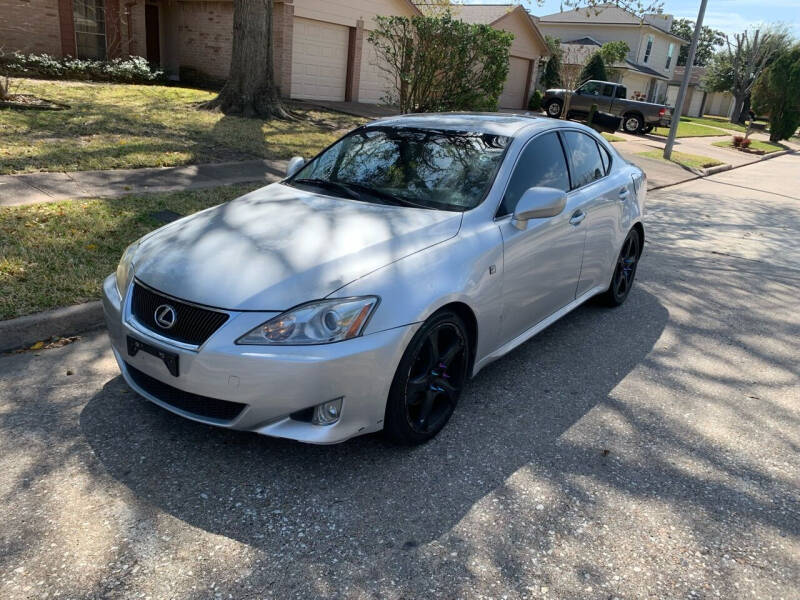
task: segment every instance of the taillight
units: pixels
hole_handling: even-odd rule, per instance
[[[666,108],[661,108],[659,111],[659,116],[664,116],[666,112]]]

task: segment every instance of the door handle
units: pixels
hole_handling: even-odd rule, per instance
[[[618,196],[620,200],[624,200],[628,197],[629,193],[628,187],[624,187],[619,190],[618,195]]]
[[[586,215],[582,210],[576,210],[572,215],[569,221],[571,224],[577,226],[585,219]]]

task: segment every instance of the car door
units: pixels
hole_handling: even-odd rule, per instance
[[[611,155],[593,135],[577,130],[567,130],[562,132],[572,179],[577,208],[585,213],[584,227],[586,238],[579,281],[576,290],[576,298],[594,287],[608,284],[606,278],[617,251],[614,246],[621,220],[623,203],[631,191],[626,183],[632,184],[629,177],[621,179],[611,173]]]
[[[573,198],[568,198],[567,205],[561,214],[550,218],[530,219],[522,231],[511,223],[511,216],[521,195],[531,187],[552,187],[568,192],[571,187],[566,158],[560,138],[556,132],[550,131],[533,138],[521,152],[509,181],[496,216],[503,240],[503,300],[502,339],[507,342],[516,337],[574,300],[583,250],[585,229],[581,225],[582,218],[575,210]]]
[[[578,97],[578,103],[571,103],[571,110],[575,110],[587,113],[590,111],[592,105],[596,104],[599,110],[604,112],[609,110],[612,102],[611,89],[611,85],[595,81],[591,81],[586,83],[577,90],[578,93],[573,97],[573,101]]]

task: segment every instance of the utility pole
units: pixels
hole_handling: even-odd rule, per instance
[[[676,102],[675,111],[673,114],[669,133],[664,150],[663,157],[668,160],[670,159],[680,120],[682,109],[692,70],[699,37],[707,4],[707,0],[702,0],[700,6],[696,23],[688,53],[684,76],[680,86]]]

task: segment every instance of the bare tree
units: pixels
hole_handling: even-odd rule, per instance
[[[726,47],[713,58],[704,79],[704,86],[710,91],[731,92],[735,100],[731,122],[744,122],[749,108],[749,101],[753,87],[760,74],[780,52],[790,45],[790,37],[784,29],[774,29],[747,31],[726,38]]]
[[[559,72],[562,86],[566,91],[564,95],[564,103],[560,118],[567,119],[567,115],[571,104],[572,93],[582,81],[581,73],[589,55],[588,55],[584,47],[572,45],[561,45],[561,67]]]

